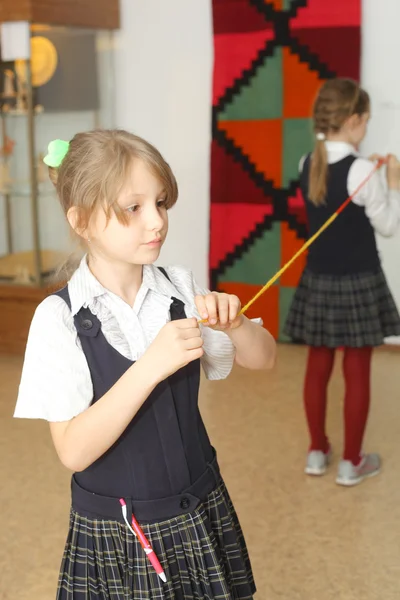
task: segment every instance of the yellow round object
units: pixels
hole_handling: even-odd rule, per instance
[[[41,86],[47,83],[53,76],[56,70],[58,62],[58,58],[57,51],[53,43],[47,38],[41,36],[31,37],[31,58],[32,80],[32,84],[35,88]],[[26,79],[25,61],[16,61],[16,70],[20,79]]]

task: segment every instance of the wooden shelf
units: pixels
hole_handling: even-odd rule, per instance
[[[25,21],[49,25],[71,26],[110,30],[119,29],[120,23],[119,0],[0,0],[0,22],[17,21]]]
[[[35,259],[32,251],[14,253],[0,257],[0,284],[6,282],[16,282],[18,285],[18,280],[22,275],[26,279],[34,281],[35,277]],[[42,272],[43,276],[47,276],[56,270],[68,256],[64,253],[50,250],[41,250],[41,256]]]

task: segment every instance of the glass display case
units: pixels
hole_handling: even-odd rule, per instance
[[[3,60],[3,35],[0,44],[0,285],[46,287],[55,271],[73,249],[66,221],[49,178],[47,168],[42,162],[49,142],[54,139],[70,140],[75,133],[93,128],[114,126],[113,31],[108,29],[29,23],[30,59]]]

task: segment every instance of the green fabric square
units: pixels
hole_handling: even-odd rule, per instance
[[[307,118],[300,119],[284,119],[283,124],[283,186],[288,187],[291,181],[298,179],[299,175],[299,164],[300,160],[303,155],[312,151],[314,144],[314,140],[312,120]]]
[[[263,285],[278,271],[280,267],[281,227],[279,222],[274,222],[271,229],[264,232],[263,237],[257,239],[247,252],[230,267],[227,268],[225,272],[219,279],[220,282],[239,282],[254,285]]]
[[[279,341],[288,342],[293,341],[289,337],[284,334],[283,331],[287,315],[289,311],[296,288],[294,287],[285,287],[281,286],[279,290],[279,330],[278,337]]]
[[[246,120],[276,119],[282,117],[283,95],[283,82],[282,49],[278,48],[274,50],[274,55],[266,58],[264,63],[258,67],[254,76],[249,80],[248,84],[242,86],[238,94],[234,96],[232,101],[220,115],[218,119],[235,121]]]

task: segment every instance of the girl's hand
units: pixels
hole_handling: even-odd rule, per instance
[[[382,160],[387,161],[388,156],[384,156],[377,153],[375,153],[368,157],[368,159],[372,162],[377,162]]]
[[[201,318],[207,321],[204,325],[208,326],[213,329],[223,331],[236,329],[243,323],[244,315],[239,315],[241,308],[240,300],[237,296],[223,293],[213,292],[204,296],[199,295],[195,297],[196,306]]]
[[[172,321],[163,326],[153,342],[150,345],[142,357],[139,362],[145,366],[150,374],[156,378],[156,383],[159,383],[191,362],[202,357],[204,353],[200,329],[196,318],[191,318]]]

